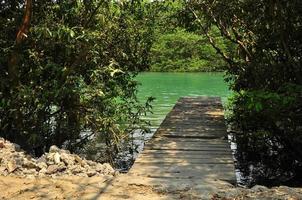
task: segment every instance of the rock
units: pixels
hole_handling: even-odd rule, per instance
[[[53,157],[54,159],[55,164],[59,164],[61,160],[60,158],[60,154],[57,152],[56,152]]]
[[[12,148],[13,150],[18,152],[22,150],[21,149],[20,145],[13,143],[11,143]]]
[[[54,157],[55,153],[48,153],[46,156],[46,160],[49,161],[54,161]]]
[[[302,193],[298,193],[295,189],[287,186],[280,186],[276,188],[277,190],[284,193],[285,194],[287,194],[291,196],[298,197],[300,198],[298,199],[302,199]]]
[[[25,155],[25,158],[29,160],[32,160],[32,156],[30,155]]]
[[[88,177],[91,177],[97,174],[97,172],[95,171],[90,171],[92,170],[89,171],[86,173]]]
[[[98,163],[95,168],[97,172],[100,172],[100,174],[103,170],[103,165],[99,163]]]
[[[17,168],[16,162],[13,160],[9,160],[11,161],[8,161],[7,165],[7,169],[9,173],[10,173],[14,172]]]
[[[75,161],[79,163],[83,162],[82,161],[82,160],[78,155],[74,155]]]
[[[60,152],[61,154],[65,153],[63,154],[71,154],[69,150],[61,149]]]
[[[71,171],[74,175],[77,174],[81,173],[85,170],[80,166],[76,165],[77,166],[74,166],[70,169]]]
[[[62,154],[61,152],[61,159],[66,165],[70,166],[74,164],[75,160],[75,158],[74,157],[69,155],[69,154],[63,152]]]
[[[89,160],[87,160],[86,163],[90,166],[96,166],[98,164],[96,162]]]
[[[40,176],[55,177],[65,175],[75,175],[85,177],[108,175],[108,174],[113,175],[115,171],[113,169],[109,164],[102,164],[89,160],[83,159],[78,155],[72,154],[67,150],[62,150],[55,146],[51,146],[48,153],[43,154],[42,156],[36,159],[31,157],[30,155],[21,150],[19,145],[11,143],[0,137],[0,144],[2,145],[0,148],[0,174],[5,176],[11,174],[18,176],[25,177],[31,176],[33,177]]]
[[[251,190],[258,192],[266,191],[268,188],[264,186],[258,185],[256,185],[252,187]]]
[[[47,174],[53,174],[57,172],[59,168],[58,165],[52,165],[48,166],[46,173]]]
[[[34,175],[38,172],[34,169],[24,169],[23,172],[25,175]]]
[[[5,173],[6,171],[7,173],[6,167],[1,167],[0,165],[0,175],[4,175]]]
[[[47,173],[47,169],[46,168],[42,168],[39,172],[39,174],[46,174]]]
[[[23,160],[23,166],[22,164],[23,167],[33,169],[37,168],[37,164],[34,162],[30,160],[26,159]]]
[[[47,168],[47,164],[44,162],[39,162],[37,165],[37,166],[40,170],[41,172],[42,169],[46,169]]]
[[[58,166],[58,172],[61,172],[66,170],[67,168],[63,162],[60,162]]]
[[[43,162],[46,163],[47,161],[45,153],[44,155],[43,155],[36,160],[37,163]]]
[[[74,157],[75,161],[81,165],[82,166],[83,166],[87,163],[85,161],[80,158],[80,156],[76,155],[74,155]]]
[[[20,167],[23,166],[24,162],[24,159],[22,155],[19,155],[19,156],[15,158],[15,161],[18,167],[19,165]]]
[[[121,173],[119,171],[114,171],[113,176],[117,176]]]
[[[105,163],[100,166],[102,166],[100,171],[99,172],[103,174],[110,175],[108,174],[112,175],[116,172],[115,171],[111,166],[109,163]]]
[[[52,145],[49,149],[49,153],[55,153],[60,152],[60,150],[56,145]]]

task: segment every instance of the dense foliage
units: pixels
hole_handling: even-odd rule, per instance
[[[148,32],[148,24],[152,22],[152,17],[142,17],[140,1],[118,3],[94,0],[90,1],[35,1],[30,0],[20,1],[1,1],[0,12],[1,29],[0,38],[0,67],[0,136],[8,139],[19,144],[28,151],[38,155],[44,152],[52,144],[65,147],[73,151],[80,149],[90,138],[97,136],[110,147],[114,148],[119,141],[126,137],[128,133],[142,125],[139,116],[149,110],[149,104],[141,105],[136,98],[137,83],[133,79],[135,72],[144,68],[148,62],[148,51],[152,34]]]
[[[230,109],[233,113],[230,120],[237,132],[236,137],[238,144],[239,158],[244,160],[246,165],[242,166],[247,174],[252,175],[255,182],[274,184],[281,181],[299,180],[302,176],[302,82],[301,50],[302,42],[301,34],[302,30],[302,5],[299,0],[289,1],[270,1],[258,0],[254,1],[246,0],[242,1],[230,0],[226,1],[202,0],[200,1],[191,1],[188,8],[195,16],[195,22],[199,24],[213,46],[229,65],[227,79],[235,93],[230,105]],[[214,26],[220,29],[221,35],[238,47],[233,51],[225,51],[217,46],[215,39],[209,33],[209,27]]]
[[[160,35],[153,45],[151,51],[151,65],[150,70],[163,72],[164,71],[190,72],[213,71],[220,71],[224,69],[225,64],[223,60],[219,55],[217,55],[215,50],[208,42],[206,36],[201,36],[197,34],[188,32],[183,29],[178,29],[170,33]],[[220,46],[224,46],[223,42]]]
[[[167,72],[172,71],[180,72],[223,71],[225,64],[222,58],[216,54],[215,49],[210,44],[204,34],[200,35],[200,31],[192,24],[190,19],[186,20],[191,14],[186,9],[186,2],[181,0],[166,0],[164,1],[158,1],[150,2],[149,5],[152,6],[152,10],[154,14],[155,25],[154,26],[154,38],[150,58],[150,71],[162,71]],[[210,31],[223,49],[227,48],[226,40],[221,37],[217,29],[213,29]]]

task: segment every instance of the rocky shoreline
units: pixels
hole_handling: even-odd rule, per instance
[[[41,177],[48,176],[52,177],[59,176],[65,176],[74,175],[83,177],[87,177],[109,175],[113,175],[117,173],[108,163],[103,164],[81,158],[81,157],[75,154],[71,154],[68,150],[60,149],[55,146],[51,146],[48,153],[43,154],[40,158],[33,158],[22,150],[18,144],[15,144],[1,138],[0,139],[0,175],[5,176],[12,175],[30,177]]]

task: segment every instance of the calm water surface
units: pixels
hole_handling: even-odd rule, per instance
[[[138,75],[136,79],[141,83],[139,90],[138,96],[141,101],[145,101],[147,97],[151,96],[156,98],[152,105],[153,105],[153,114],[146,117],[151,121],[152,128],[157,128],[161,122],[168,113],[172,108],[179,98],[183,96],[220,96],[224,103],[230,94],[227,84],[223,81],[223,73],[166,73],[150,72],[146,72]]]

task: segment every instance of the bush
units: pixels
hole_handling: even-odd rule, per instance
[[[233,124],[233,128],[236,130],[237,158],[240,162],[240,167],[247,177],[249,176],[249,184],[267,184],[272,185],[289,182],[294,180],[296,181],[302,178],[302,129],[301,125],[302,117],[301,113],[302,101],[302,87],[297,85],[290,84],[285,85],[276,92],[272,91],[257,90],[245,91],[236,94],[229,103],[230,108],[234,114],[229,117],[229,121]],[[252,165],[254,170],[249,171]]]

